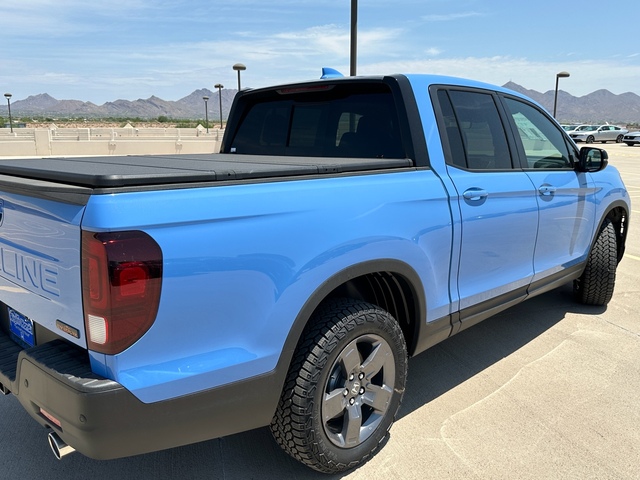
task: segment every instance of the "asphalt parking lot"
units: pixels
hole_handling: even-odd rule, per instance
[[[410,361],[408,388],[399,418],[384,449],[368,463],[344,476],[324,476],[308,469],[285,455],[273,442],[266,428],[193,445],[126,459],[98,462],[75,453],[57,462],[47,445],[46,431],[34,422],[11,395],[0,399],[0,471],[3,478],[40,479],[230,479],[313,479],[320,478],[373,479],[640,479],[640,239],[640,207],[633,208],[625,258],[619,266],[615,296],[607,308],[588,308],[574,303],[570,285],[528,301],[482,323],[446,341]],[[607,144],[611,164],[620,169],[633,201],[640,206],[640,148],[617,144]]]

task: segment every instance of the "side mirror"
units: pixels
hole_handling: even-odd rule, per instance
[[[606,151],[602,149],[591,147],[584,147],[580,148],[579,161],[577,166],[579,171],[586,172],[597,172],[603,170],[608,164],[608,155]]]

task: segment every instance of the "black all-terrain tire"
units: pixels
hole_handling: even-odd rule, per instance
[[[353,468],[366,461],[385,441],[400,406],[405,387],[407,370],[407,352],[404,336],[396,320],[387,312],[369,303],[350,299],[338,299],[325,302],[314,315],[304,333],[295,352],[276,413],[271,424],[271,431],[276,441],[288,454],[313,469],[327,473],[337,473]]]
[[[604,306],[611,300],[614,291],[617,263],[617,241],[615,228],[610,220],[605,220],[589,255],[585,269],[581,277],[574,281],[574,292],[578,301],[587,305]]]

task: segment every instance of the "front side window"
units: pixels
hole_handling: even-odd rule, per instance
[[[526,157],[526,163],[525,168],[535,169],[546,168],[572,168],[568,148],[564,136],[559,128],[539,110],[528,104],[511,98],[505,98],[505,103],[515,123]]]

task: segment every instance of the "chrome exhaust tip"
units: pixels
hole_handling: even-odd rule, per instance
[[[68,445],[60,438],[58,434],[54,432],[50,432],[48,435],[48,441],[52,451],[55,457],[60,461],[63,457],[75,452],[74,448]]]

